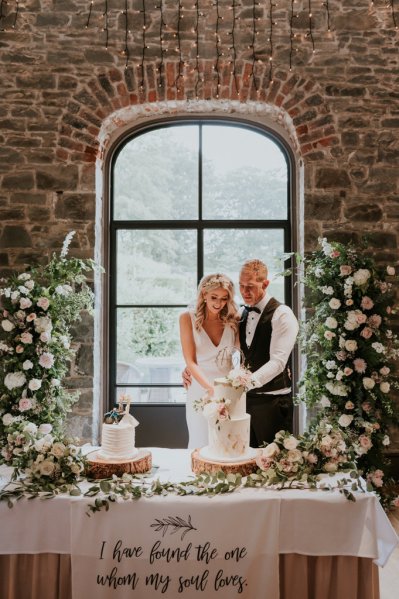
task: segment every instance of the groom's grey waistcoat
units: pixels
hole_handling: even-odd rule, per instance
[[[271,323],[273,315],[277,307],[281,305],[275,298],[271,298],[268,302],[259,319],[252,342],[248,349],[246,342],[246,324],[248,313],[244,310],[240,323],[239,328],[240,345],[245,357],[245,364],[253,373],[270,360],[270,346],[272,331],[272,327]],[[250,393],[262,393],[280,390],[291,386],[291,382],[288,367],[286,366],[283,372],[261,387],[255,389]]]

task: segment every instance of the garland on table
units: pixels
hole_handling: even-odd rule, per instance
[[[80,319],[80,311],[91,310],[93,305],[93,293],[86,281],[86,274],[94,268],[93,261],[67,257],[68,248],[74,233],[67,234],[60,256],[54,254],[48,265],[29,268],[26,272],[1,280],[0,295],[0,462],[13,468],[13,480],[22,472],[38,488],[52,492],[54,486],[74,484],[84,469],[84,460],[76,443],[65,435],[64,431],[66,414],[77,399],[77,393],[66,392],[61,383],[68,370],[68,362],[74,354],[71,344],[72,338],[70,330],[73,323]]]
[[[389,426],[398,423],[398,413],[391,395],[399,386],[394,371],[395,363],[399,355],[399,341],[389,325],[389,318],[394,312],[394,285],[398,279],[393,266],[379,268],[370,256],[354,247],[321,239],[319,248],[304,260],[304,283],[306,287],[306,305],[312,310],[302,336],[302,346],[307,358],[307,367],[300,384],[300,398],[307,406],[320,408],[315,423],[322,419],[346,432],[351,441],[359,469],[379,494],[385,507],[389,507],[394,499],[392,480],[388,480],[387,474],[389,463],[384,451],[390,443]],[[332,456],[330,462],[338,464],[337,456]]]

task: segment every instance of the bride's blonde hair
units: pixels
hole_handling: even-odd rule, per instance
[[[220,318],[226,325],[231,327],[236,332],[238,328],[238,308],[234,301],[234,285],[230,278],[223,274],[217,273],[204,276],[199,283],[194,322],[196,330],[200,331],[206,316],[206,304],[204,294],[210,292],[219,288],[223,288],[227,292],[228,296],[227,302],[219,314]]]

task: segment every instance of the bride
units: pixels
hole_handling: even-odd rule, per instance
[[[193,378],[192,383],[187,391],[186,410],[186,418],[189,434],[189,448],[198,448],[207,444],[207,423],[202,414],[195,411],[192,403],[207,393],[211,396],[214,392],[213,380],[218,377],[226,375],[231,367],[231,361],[220,359],[223,354],[223,349],[239,345],[238,338],[238,310],[234,300],[234,286],[232,282],[225,274],[212,274],[203,277],[199,284],[195,309],[184,312],[180,317],[180,335],[183,354],[187,366]]]

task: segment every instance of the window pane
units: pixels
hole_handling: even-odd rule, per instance
[[[198,125],[185,126],[164,127],[136,136],[125,145],[115,160],[113,186],[114,220],[137,220],[196,219],[198,212]]]
[[[241,265],[248,259],[257,258],[265,262],[269,269],[269,278],[271,282],[268,288],[270,294],[280,301],[284,301],[284,276],[277,277],[276,273],[281,272],[282,266],[278,259],[284,252],[284,231],[280,229],[267,230],[257,229],[213,229],[204,231],[204,273],[221,272],[226,274],[232,278],[236,288],[237,302],[241,303],[241,297],[239,297],[238,278]]]
[[[191,301],[196,288],[197,272],[197,233],[193,230],[118,230],[117,235],[117,304],[186,304]]]
[[[157,384],[181,384],[181,372],[184,366],[184,362],[181,350],[178,318],[183,309],[177,308],[119,308],[117,312],[117,347],[116,358],[117,384],[127,384],[132,383],[146,385],[150,383]]]
[[[131,396],[133,408],[132,412],[134,416],[134,404],[141,403],[185,403],[186,399],[186,390],[182,387],[123,387],[117,387],[116,394],[117,399],[122,393],[127,393]]]
[[[287,164],[283,153],[275,143],[262,134],[245,128],[211,125],[203,127],[203,214],[205,219],[287,219]]]

